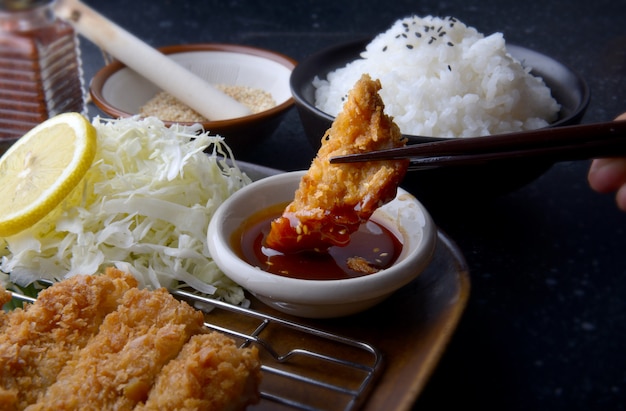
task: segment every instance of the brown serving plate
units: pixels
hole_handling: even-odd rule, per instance
[[[231,311],[219,306],[206,314],[207,325],[232,335],[243,345],[253,344],[259,346],[264,369],[261,403],[250,408],[254,410],[292,410],[299,409],[322,410],[409,410],[435,368],[461,316],[469,296],[470,284],[468,270],[462,255],[452,240],[439,231],[438,243],[432,263],[416,280],[404,287],[378,306],[356,315],[337,319],[313,320],[291,317],[272,309],[251,297],[251,314]],[[331,361],[299,355],[301,351],[311,352],[322,357],[333,357]]]
[[[432,262],[416,279],[398,291],[382,303],[364,312],[349,317],[320,320],[303,319],[289,316],[272,309],[250,296],[250,308],[237,307],[183,290],[171,290],[179,298],[189,300],[196,308],[204,310],[207,326],[230,335],[242,346],[256,345],[262,361],[263,378],[260,403],[249,409],[254,410],[392,410],[399,411],[410,410],[436,366],[460,319],[469,297],[470,283],[468,269],[463,255],[451,239],[439,230],[438,241]],[[238,163],[254,180],[278,171],[245,163]],[[21,296],[23,300],[32,301],[31,298]]]
[[[438,363],[464,311],[470,292],[469,272],[464,256],[452,239],[439,230],[438,242],[432,262],[420,276],[379,305],[365,312],[344,318],[315,320],[292,317],[270,308],[251,296],[251,309],[261,317],[266,316],[327,333],[332,337],[345,338],[346,342],[329,341],[325,336],[319,337],[280,325],[271,324],[258,336],[280,354],[305,349],[357,364],[355,369],[322,361],[287,358],[282,364],[269,356],[264,356],[264,365],[271,369],[276,368],[298,377],[278,377],[272,372],[266,372],[261,390],[265,393],[260,404],[250,408],[254,410],[307,409],[332,410],[410,410]],[[244,336],[259,331],[258,319],[252,321],[244,315],[218,310],[207,313],[207,323],[230,329],[241,329]],[[239,161],[239,165],[254,181],[281,171]],[[277,405],[285,401],[293,405]]]

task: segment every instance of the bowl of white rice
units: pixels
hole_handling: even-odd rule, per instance
[[[363,72],[381,81],[381,91],[386,113],[391,115],[411,144],[446,138],[469,138],[548,127],[577,124],[581,121],[589,101],[589,89],[581,76],[557,61],[538,52],[506,43],[501,32],[486,36],[452,17],[411,16],[396,21],[389,30],[372,38],[360,39],[331,47],[311,55],[297,65],[290,78],[291,91],[307,137],[315,149],[319,147],[321,138],[341,109],[347,93]],[[437,194],[471,190],[476,194],[506,192],[530,182],[548,169],[551,164],[527,164],[521,161],[470,167],[438,169],[409,174],[405,180],[413,190]],[[419,185],[411,184],[419,178]]]
[[[236,118],[213,121],[204,117],[120,62],[114,61],[101,68],[94,76],[90,83],[90,94],[95,105],[108,116],[115,118],[137,116],[158,118],[168,126],[175,124],[187,126],[200,123],[205,131],[222,136],[235,153],[250,149],[274,133],[287,112],[294,106],[289,84],[290,75],[296,64],[295,60],[278,52],[249,46],[217,43],[199,43],[159,47],[160,51],[190,71],[249,108],[251,114]]]

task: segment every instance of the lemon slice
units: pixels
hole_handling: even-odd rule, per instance
[[[92,164],[96,151],[96,130],[85,117],[78,113],[64,113],[48,119],[31,130],[10,147],[0,159],[0,238],[16,234],[34,225],[51,211],[76,187]]]

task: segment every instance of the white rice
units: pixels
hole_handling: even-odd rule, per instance
[[[392,116],[404,134],[425,136],[460,137],[478,136],[540,128],[555,120],[560,107],[541,78],[534,76],[507,52],[503,35],[498,32],[487,37],[453,18],[423,17],[412,16],[396,21],[389,30],[376,36],[361,54],[361,58],[328,74],[327,80],[316,78],[313,83],[316,88],[316,107],[335,117],[341,109],[346,95],[364,72],[381,81],[382,87],[380,94],[386,106],[386,113]]]

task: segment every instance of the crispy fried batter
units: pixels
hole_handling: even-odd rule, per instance
[[[4,305],[11,301],[12,297],[11,293],[6,290],[1,284],[0,287],[0,333],[4,331],[6,322],[7,322],[8,316],[2,308]]]
[[[347,244],[352,233],[357,230],[360,224],[368,220],[376,209],[394,198],[398,186],[408,167],[408,160],[400,160],[345,164],[330,164],[329,159],[335,156],[403,146],[407,142],[392,118],[384,114],[384,104],[378,93],[381,87],[380,82],[364,74],[351,91],[341,113],[336,118],[331,127],[324,135],[321,146],[307,173],[303,176],[293,201],[286,208],[281,216],[272,222],[271,230],[266,239],[267,246],[282,252],[295,252],[303,250],[325,250],[330,246]]]
[[[232,339],[216,332],[194,336],[177,357],[164,367],[149,395],[147,402],[135,408],[136,411],[163,410],[197,410],[214,411],[227,409],[232,411],[243,410],[249,405],[259,401],[258,387],[261,379],[260,363],[256,347],[242,349],[238,349]]]
[[[381,270],[376,267],[369,262],[365,258],[356,256],[354,257],[348,258],[346,262],[348,267],[352,270],[358,273],[367,274],[372,274]]]
[[[3,314],[4,331],[0,336],[0,410],[130,410],[134,409],[225,410],[240,410],[258,401],[261,372],[257,348],[236,348],[234,340],[216,332],[208,332],[204,325],[204,314],[177,300],[165,288],[155,291],[139,290],[132,275],[110,268],[104,275],[79,276],[60,282],[41,292],[34,304]],[[11,295],[0,288],[0,301],[7,302]]]
[[[10,407],[14,410],[18,395],[18,391],[16,388],[10,389],[6,389],[0,385],[0,410]],[[12,299],[12,295],[2,286],[0,284],[0,333],[3,333],[5,331],[9,316],[1,307],[8,303]],[[0,376],[0,382],[4,379]]]
[[[77,276],[57,284],[45,290],[41,291],[35,303],[12,311],[6,315],[4,329],[0,337],[0,409],[20,410],[35,402],[56,379],[57,375],[68,360],[72,358],[78,350],[85,346],[91,337],[96,334],[106,315],[116,309],[122,296],[130,289],[137,286],[137,281],[131,276],[110,268],[105,275],[89,276]]]
[[[0,286],[0,306],[2,306],[9,302],[12,298],[11,294],[1,285]]]
[[[203,326],[204,316],[184,302],[179,302],[165,288],[154,291],[133,289],[127,292],[117,310],[108,315],[102,324],[98,333],[59,374],[57,380],[30,410],[88,409],[93,410],[131,410],[139,403],[147,399],[148,393],[162,367],[170,360],[176,357],[183,346],[191,336],[200,332]]]

